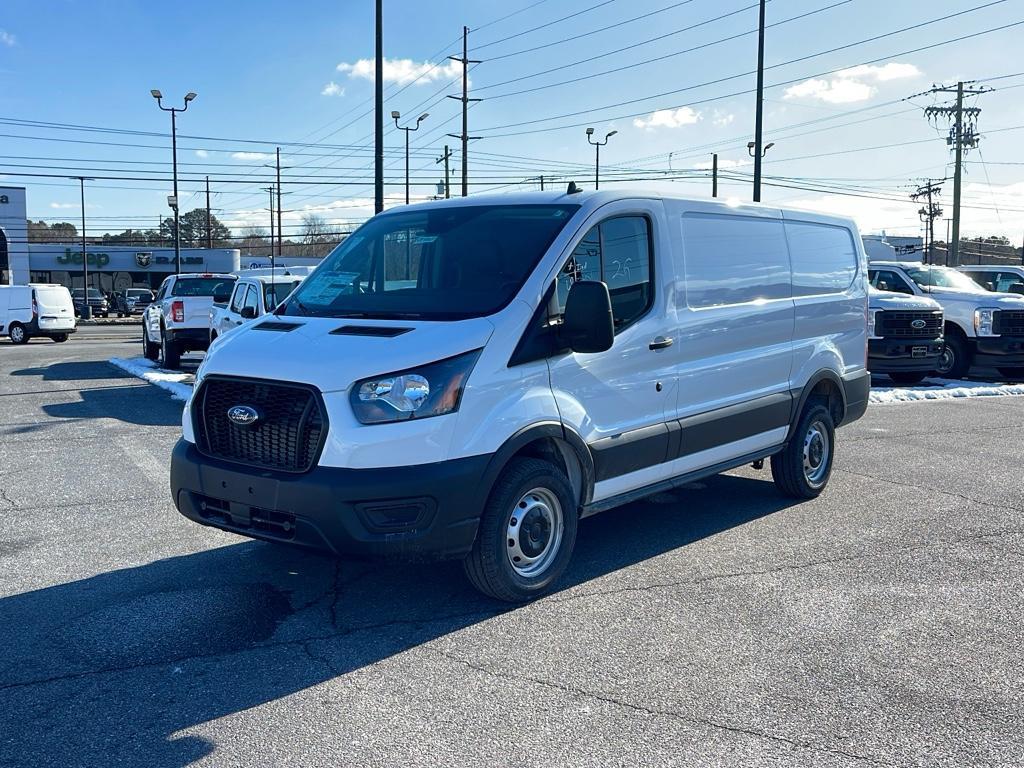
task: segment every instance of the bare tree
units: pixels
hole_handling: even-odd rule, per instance
[[[241,250],[243,254],[249,254],[253,256],[270,256],[271,252],[271,241],[265,228],[253,226],[249,226],[241,228],[237,247]]]
[[[307,214],[302,218],[301,238],[303,255],[322,257],[328,253],[336,242],[337,238],[331,234],[329,225],[322,217],[315,214]]]

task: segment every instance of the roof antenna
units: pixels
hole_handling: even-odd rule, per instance
[[[570,181],[568,185],[566,194],[570,195],[580,193],[582,190],[576,185],[575,181]]]

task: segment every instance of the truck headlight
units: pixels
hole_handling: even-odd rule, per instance
[[[350,401],[356,418],[363,424],[387,423],[447,414],[458,410],[465,384],[480,354],[480,349],[417,368],[356,381],[350,392]]]
[[[869,309],[867,319],[867,333],[869,338],[880,338],[876,330],[881,323],[880,322],[881,318],[879,316],[882,312]]]
[[[994,332],[994,322],[997,309],[982,308],[975,310],[974,316],[974,327],[977,336],[991,336],[996,335]]]

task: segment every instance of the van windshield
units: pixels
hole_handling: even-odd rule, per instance
[[[445,320],[484,316],[496,312],[510,302],[578,206],[542,204],[459,206],[386,214],[373,218],[334,249],[288,300],[280,314],[389,319],[415,318]]]

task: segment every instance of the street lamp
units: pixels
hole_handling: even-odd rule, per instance
[[[600,147],[607,145],[609,138],[617,133],[616,129],[607,133],[603,141],[599,142],[593,140],[594,128],[591,127],[586,129],[586,133],[589,144],[595,146],[595,190],[599,188],[599,167]]]
[[[156,89],[152,89],[151,94],[156,100],[160,109],[166,112],[170,112],[172,116],[172,153],[173,175],[173,195],[168,201],[174,212],[174,237],[175,259],[175,274],[180,274],[180,259],[179,216],[176,145],[176,114],[187,110],[189,104],[198,95],[194,92],[188,92],[184,98],[184,104],[182,108],[165,107],[162,103],[162,93]]]
[[[408,206],[410,199],[409,160],[409,133],[418,130],[421,122],[427,118],[430,114],[425,112],[418,117],[413,127],[403,127],[399,125],[400,112],[392,110],[391,115],[395,122],[396,128],[405,132],[405,202]]]
[[[757,155],[756,149],[758,145],[758,141],[752,141],[747,143],[748,154],[755,159],[755,171],[753,197],[754,202],[761,202],[761,161],[769,150],[774,146],[774,142],[770,142],[766,145],[764,145],[759,155]]]

